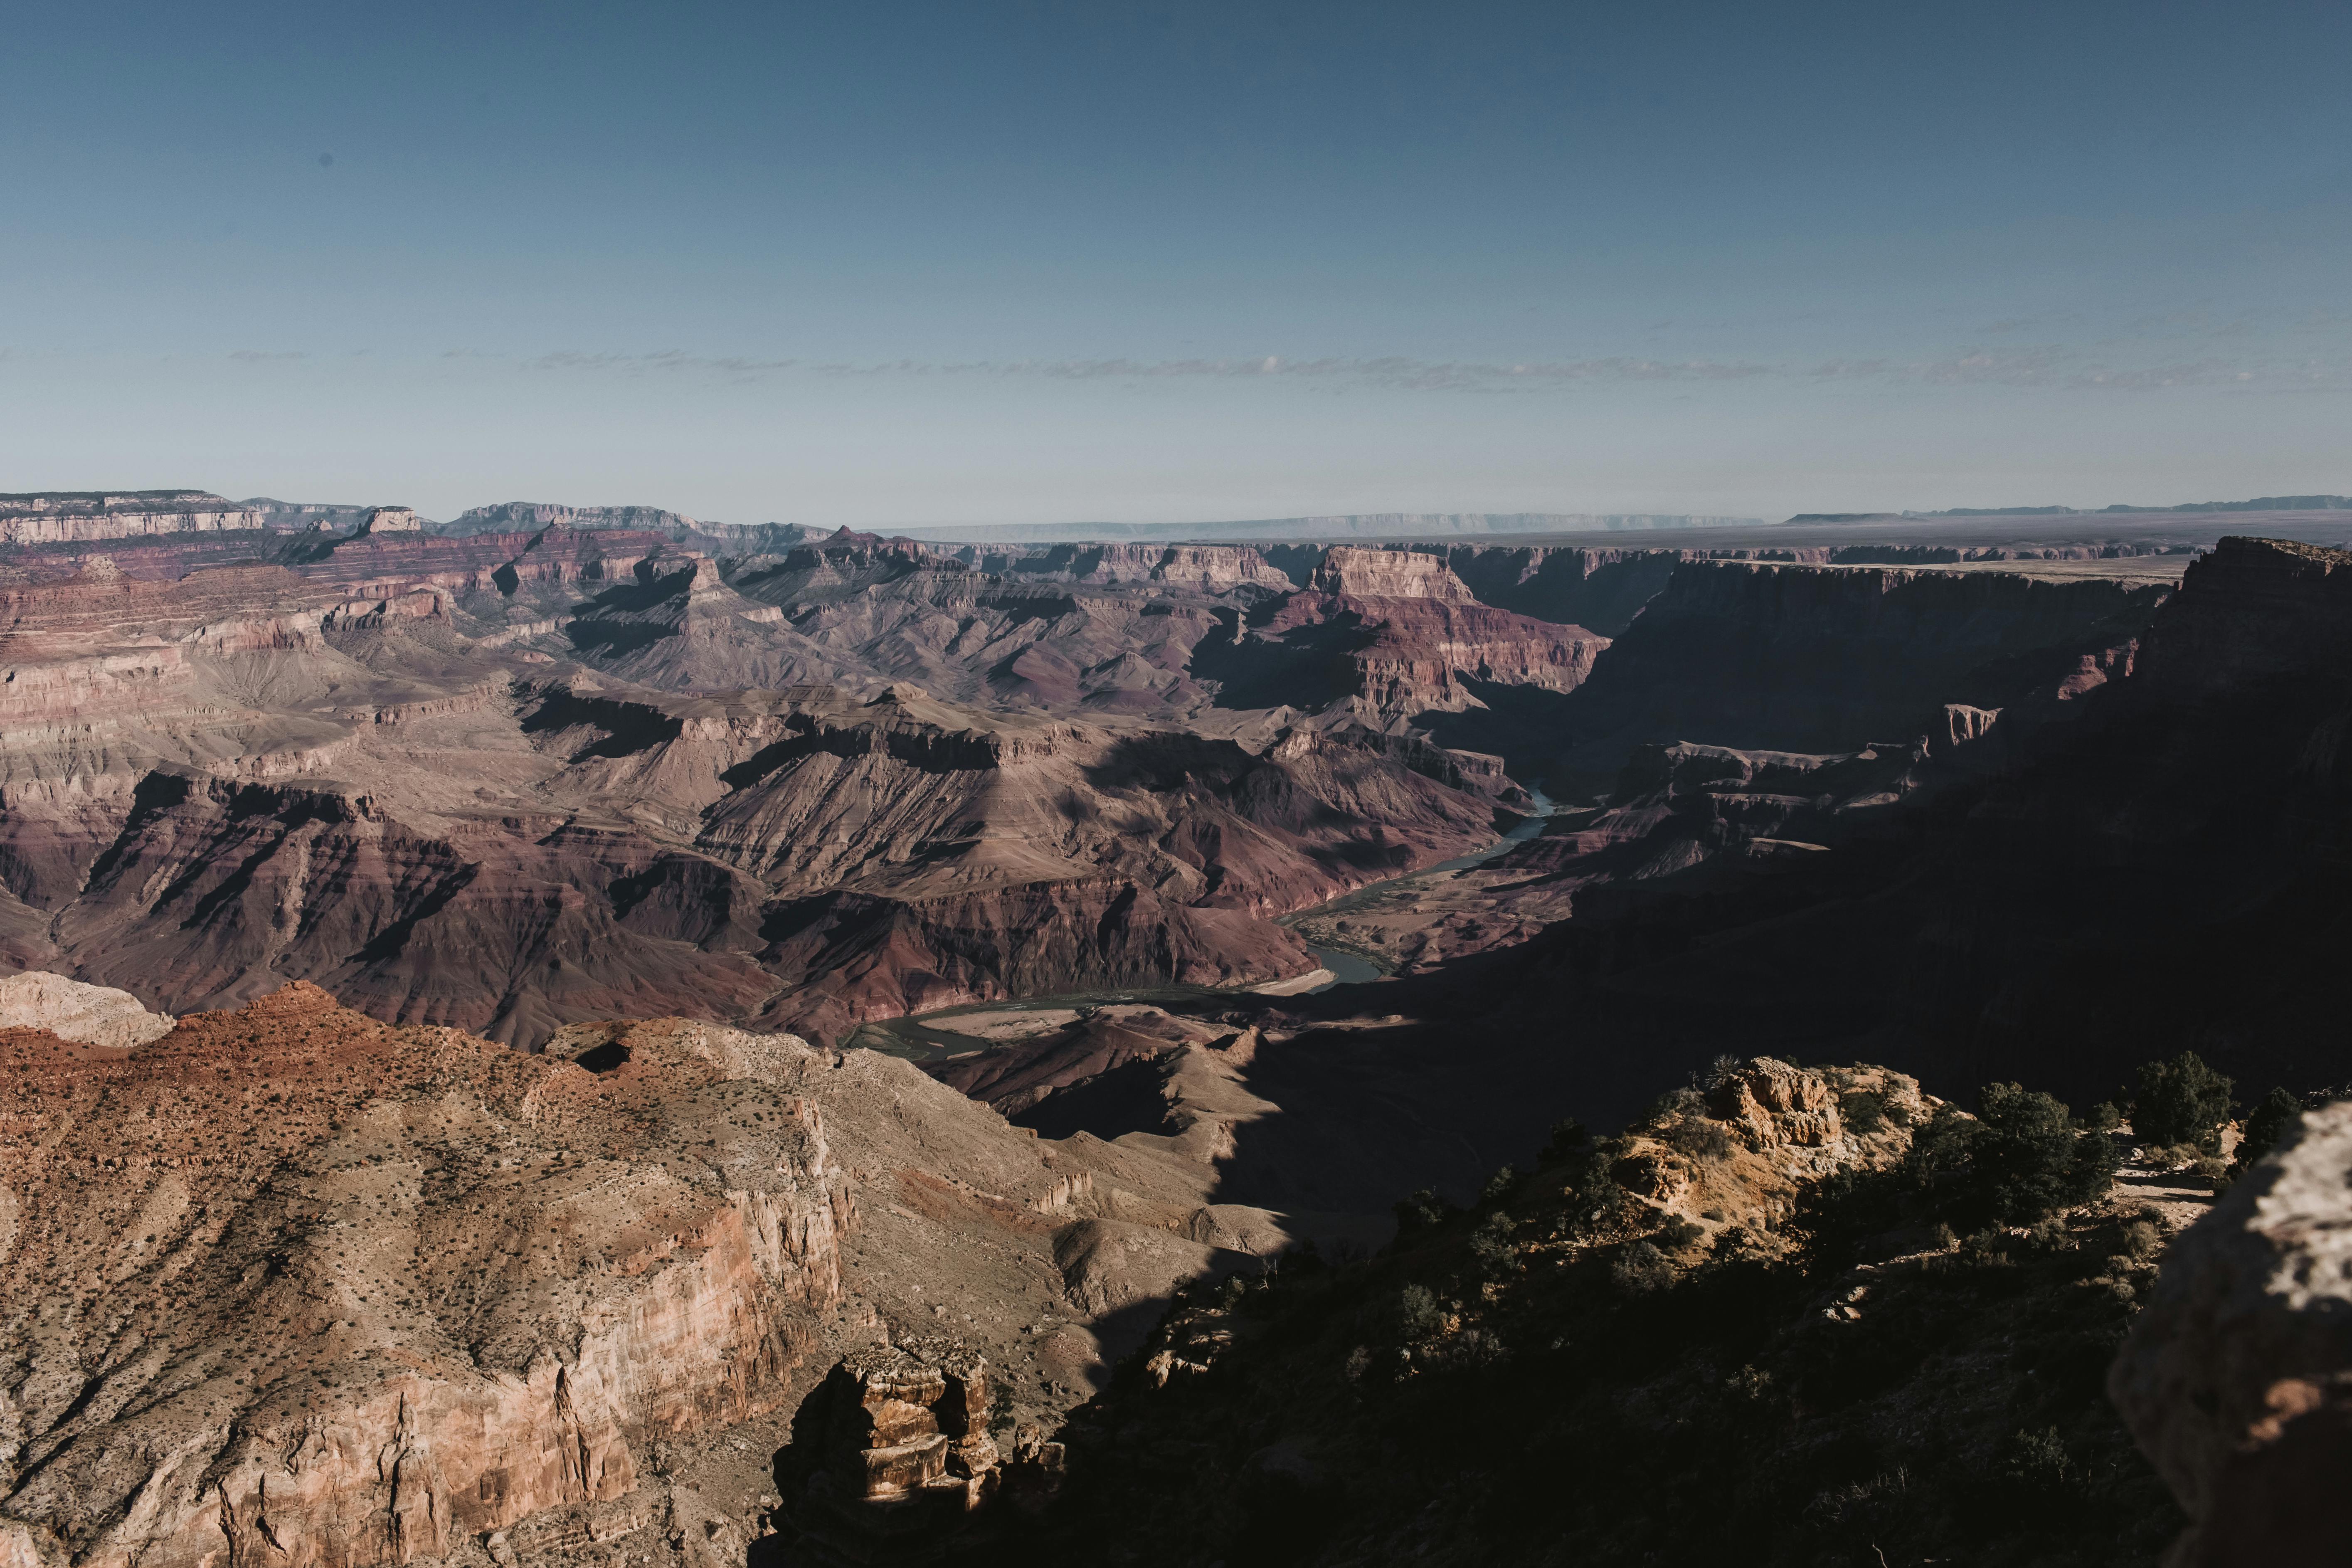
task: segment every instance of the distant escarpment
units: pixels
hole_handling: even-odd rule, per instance
[[[1226,612],[1223,637],[1204,637],[1194,648],[1189,672],[1221,682],[1220,705],[1238,707],[1283,705],[1317,710],[1340,706],[1377,727],[1394,728],[1422,714],[1479,708],[1481,687],[1569,693],[1584,681],[1608,641],[1579,626],[1556,625],[1484,605],[1445,565],[1424,555],[1335,547],[1316,566],[1307,585],[1245,612]]]
[[[1731,1037],[1769,1051],[1819,1049],[1878,1059],[1938,1085],[2032,1078],[2084,1104],[2108,1095],[2135,1061],[2192,1048],[2246,1083],[2333,1084],[2343,1075],[2330,1050],[2335,952],[2352,937],[2343,825],[2352,818],[2352,777],[2336,743],[2352,680],[2329,652],[2347,624],[2338,589],[2352,555],[2246,540],[2216,551],[2150,619],[2146,647],[2215,650],[2188,666],[2193,680],[2118,659],[2066,704],[2073,721],[2024,726],[2005,747],[1981,710],[1943,710],[1929,742],[1811,757],[1722,746],[1643,751],[1612,798],[1498,863],[1497,881],[1563,879],[1577,915],[1502,952],[1477,954],[1391,986],[1385,1006],[1412,1017],[1486,1016],[1496,1052],[1577,1085],[1597,1109],[1624,1104],[1643,1062],[1660,1071]],[[2270,652],[2244,668],[2219,651],[2239,646]],[[1548,998],[1575,995],[1573,1023],[1558,1018]],[[2304,628],[2302,647],[2270,635],[2281,624]]]
[[[56,544],[114,538],[260,530],[267,526],[263,512],[204,491],[159,490],[127,492],[59,492],[0,495],[0,544]]]
[[[2022,573],[1803,566],[1698,559],[1676,563],[1664,588],[1593,664],[1590,679],[1567,698],[1472,689],[1497,712],[1439,727],[1450,743],[1503,752],[1517,771],[1565,782],[1610,776],[1639,743],[1691,741],[1745,749],[1832,753],[1932,733],[1948,704],[2024,712],[2066,701],[2128,669],[2136,646],[2172,584],[2099,577],[2056,581]]]

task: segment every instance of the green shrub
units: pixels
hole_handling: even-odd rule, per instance
[[[2104,1133],[2077,1133],[2063,1102],[2014,1084],[1994,1083],[1981,1090],[1979,1116],[1972,1121],[1946,1104],[1914,1140],[1904,1172],[1929,1214],[1966,1223],[2030,1224],[2063,1207],[2089,1201],[2105,1192],[2117,1164],[2114,1146]]]
[[[1394,1308],[1394,1325],[1400,1338],[1409,1341],[1421,1339],[1435,1332],[1443,1324],[1444,1313],[1433,1293],[1420,1284],[1408,1284],[1401,1290]]]
[[[2102,1132],[2113,1131],[2121,1125],[2122,1116],[2117,1105],[2111,1101],[2101,1101],[2091,1107],[2083,1119],[2083,1125],[2086,1130]]]
[[[2113,1255],[2132,1263],[2146,1263],[2151,1261],[2162,1251],[2162,1234],[2156,1225],[2144,1218],[2127,1222],[2117,1237]]]
[[[1696,1159],[1718,1161],[1729,1157],[1733,1147],[1730,1136],[1721,1125],[1702,1116],[1686,1116],[1667,1130],[1664,1141],[1678,1151]]]
[[[2075,1132],[2068,1108],[2053,1097],[2012,1084],[1996,1084],[1983,1089],[1979,1115],[1987,1133],[1973,1149],[1979,1189],[1990,1215],[2006,1224],[2028,1224],[2062,1208],[2086,1202],[2103,1194],[2111,1184],[2117,1163],[2115,1147],[2105,1134]]]
[[[2276,1147],[2279,1141],[2301,1116],[2303,1107],[2299,1099],[2284,1088],[2275,1088],[2251,1112],[2244,1122],[2235,1155],[2235,1167],[2242,1172]]]
[[[1540,1163],[1547,1168],[1569,1163],[1576,1154],[1589,1148],[1591,1141],[1589,1130],[1580,1121],[1570,1118],[1555,1123],[1539,1155]]]
[[[1489,1275],[1500,1273],[1516,1260],[1517,1250],[1512,1238],[1514,1223],[1508,1215],[1498,1210],[1483,1221],[1473,1233],[1470,1242],[1471,1251],[1481,1266]]]
[[[1887,1120],[1884,1100],[1876,1093],[1865,1090],[1856,1090],[1843,1095],[1840,1101],[1841,1116],[1848,1129],[1857,1133],[1867,1133],[1878,1130]]]
[[[1497,1204],[1507,1200],[1519,1184],[1520,1177],[1513,1166],[1507,1164],[1498,1169],[1486,1184],[1481,1195],[1481,1204]]]
[[[1612,1265],[1612,1279],[1618,1288],[1631,1295],[1646,1295],[1671,1285],[1675,1278],[1675,1269],[1660,1249],[1648,1241],[1637,1241],[1631,1244]]]
[[[1441,1226],[1453,1211],[1433,1189],[1422,1189],[1398,1203],[1394,1208],[1400,1238],[1416,1231],[1423,1231]]]
[[[2174,1059],[2145,1063],[2138,1070],[2138,1090],[2132,1108],[2133,1131],[2141,1140],[2162,1144],[2190,1143],[2210,1153],[2218,1147],[2220,1127],[2229,1117],[2233,1082],[2212,1069],[2192,1052],[2185,1051]]]

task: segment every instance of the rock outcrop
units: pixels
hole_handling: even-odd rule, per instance
[[[10,1516],[48,1531],[79,1563],[176,1565],[255,1560],[360,1565],[427,1558],[551,1506],[611,1501],[635,1489],[646,1442],[749,1417],[781,1396],[780,1381],[813,1347],[814,1317],[838,1300],[850,1194],[813,1103],[787,1085],[806,1047],[785,1037],[719,1047],[689,1033],[635,1037],[625,1065],[526,1058],[451,1030],[388,1030],[298,984],[236,1015],[198,1015],[127,1057],[88,1058],[30,1030],[9,1035],[0,1154],[10,1223],[0,1238],[13,1288],[0,1333],[10,1395],[0,1436],[0,1483]]]
[[[2352,660],[2352,552],[2281,540],[2230,536],[2187,569],[2181,595],[2149,639],[2142,660],[2153,684],[2184,694],[2212,691],[2300,675],[2315,665],[2340,668]]]
[[[2152,1296],[2110,1374],[2109,1390],[2137,1440],[2190,1519],[2190,1528],[2166,1560],[2171,1568],[2335,1563],[2352,1559],[2352,1525],[2336,1491],[2352,1465],[2352,1102],[2314,1110],[2168,1250]]]
[[[802,1412],[795,1441],[815,1451],[788,1456],[784,1463],[803,1472],[799,1496],[786,1500],[786,1516],[800,1537],[802,1553],[818,1560],[859,1563],[935,1556],[964,1521],[992,1500],[1000,1484],[1000,1452],[989,1434],[991,1386],[987,1361],[954,1339],[912,1335],[903,1340],[860,1349],[841,1359]]]
[[[168,1015],[151,1013],[130,992],[80,983],[37,970],[0,979],[0,1028],[44,1030],[63,1039],[120,1049],[143,1045],[170,1032],[176,1021]]]
[[[600,1542],[667,1536],[666,1561],[716,1564],[680,1543],[756,1535],[772,1456],[825,1367],[846,1361],[863,1379],[852,1498],[977,1502],[994,1482],[992,1428],[1055,1422],[1140,1331],[1090,1303],[1137,1309],[1218,1258],[1246,1262],[1291,1242],[1275,1216],[1203,1208],[1214,1162],[1032,1135],[898,1059],[674,1018],[567,1026],[533,1057],[446,1027],[388,1027],[296,984],[236,1012],[196,1014],[135,1051],[101,1050],[22,1027],[0,1037],[0,1545],[32,1568],[273,1562],[356,1568],[487,1552],[500,1564],[572,1562]],[[1090,1255],[1160,1239],[1150,1279]]]
[[[1376,728],[1401,730],[1423,715],[1483,709],[1482,690],[1495,687],[1565,694],[1583,684],[1609,641],[1576,626],[1557,625],[1478,604],[1462,581],[1433,557],[1410,552],[1337,546],[1324,553],[1306,586],[1228,621],[1223,637],[1205,637],[1194,647],[1190,670],[1224,683],[1220,701],[1237,705],[1276,704],[1349,714]]]
[[[207,492],[159,490],[121,493],[88,492],[0,495],[0,543],[14,545],[56,544],[110,539],[258,530],[267,526],[264,513]]]

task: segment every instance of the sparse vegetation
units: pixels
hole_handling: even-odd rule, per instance
[[[1377,1258],[1285,1266],[1231,1298],[1182,1297],[1160,1334],[1210,1363],[1206,1373],[1153,1389],[1129,1372],[1069,1429],[1075,1471],[1062,1504],[1006,1543],[1007,1562],[1101,1541],[1111,1520],[1135,1563],[1385,1562],[1573,1563],[1744,1562],[1768,1568],[1924,1561],[2146,1568],[2179,1524],[2168,1497],[2104,1399],[2103,1375],[2162,1249],[2159,1225],[2085,1203],[2107,1193],[2115,1144],[2048,1096],[2000,1083],[1982,1091],[1980,1119],[1946,1109],[1918,1131],[1907,1160],[1819,1182],[1769,1232],[1727,1223],[1702,1251],[1703,1227],[1643,1205],[1611,1179],[1628,1142],[1555,1138],[1540,1170],[1513,1173],[1511,1207],[1446,1213],[1424,1194],[1407,1203],[1418,1223]],[[1252,1499],[1251,1457],[1279,1442],[1313,1455],[1312,1509],[1288,1517],[1277,1553]],[[1684,1108],[1662,1103],[1652,1136],[1671,1131]]]
[[[2218,1152],[2221,1128],[2230,1116],[2233,1080],[2213,1070],[2192,1051],[2184,1051],[2173,1058],[2144,1064],[2137,1071],[2137,1090],[2131,1110],[2133,1130],[2139,1138],[2157,1144],[2191,1144],[2201,1153]]]
[[[2289,1127],[2294,1126],[2305,1107],[2297,1097],[2284,1088],[2275,1088],[2251,1111],[2243,1125],[2234,1158],[2234,1168],[2241,1173],[2275,1147]]]

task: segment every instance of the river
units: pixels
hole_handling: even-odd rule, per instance
[[[1108,1003],[1176,1003],[1194,1005],[1237,994],[1237,989],[1170,984],[1134,986],[1041,995],[955,1007],[917,1016],[866,1023],[845,1042],[920,1061],[937,1060],[968,1052],[985,1043],[953,1031],[958,1019],[1010,1012],[1099,1005]],[[1541,836],[1554,803],[1538,789],[1528,787],[1534,812],[1493,843],[1478,850],[1359,888],[1323,903],[1280,918],[1276,922],[1286,927],[1312,916],[1347,910],[1371,900],[1403,883],[1457,871],[1484,863],[1515,845]],[[1310,944],[1308,950],[1334,977],[1303,994],[1383,979],[1388,970],[1368,956],[1346,949]]]
[[[1555,804],[1538,788],[1528,786],[1534,812],[1507,832],[1503,837],[1484,848],[1353,890],[1309,909],[1280,918],[1276,923],[1288,927],[1307,918],[1346,911],[1369,904],[1402,884],[1471,868],[1495,858],[1517,844],[1540,837]],[[1309,944],[1309,950],[1336,978],[1308,991],[1308,994],[1341,984],[1360,984],[1382,978],[1389,971],[1373,958],[1347,949]]]

